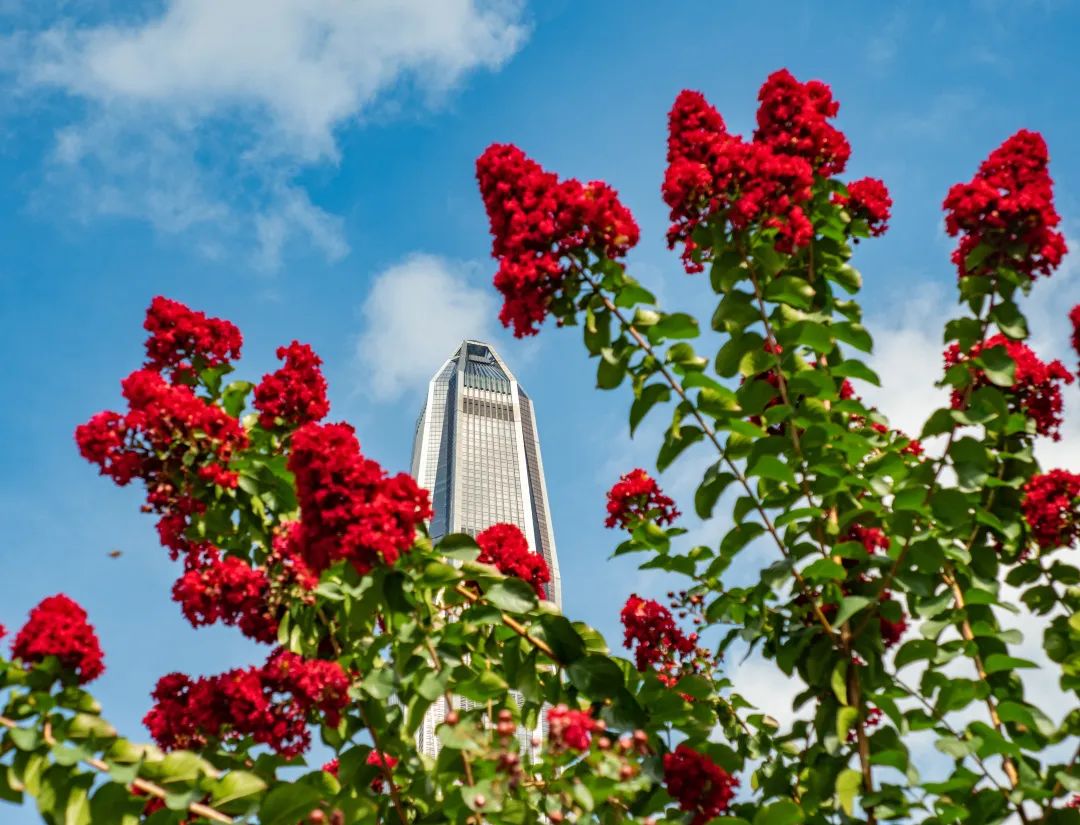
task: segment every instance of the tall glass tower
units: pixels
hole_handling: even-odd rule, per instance
[[[487,344],[467,339],[436,373],[429,384],[426,401],[416,425],[411,473],[420,485],[432,492],[432,539],[460,531],[474,536],[495,523],[513,523],[523,531],[532,550],[542,554],[552,575],[545,597],[561,607],[561,583],[533,405],[499,355]],[[434,756],[438,752],[437,726],[445,717],[447,705],[442,699],[430,709],[416,737],[421,751]],[[520,731],[523,757],[532,755],[532,737],[544,731]]]

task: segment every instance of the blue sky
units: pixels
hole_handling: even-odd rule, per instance
[[[535,399],[569,616],[595,623],[616,644],[617,612],[629,590],[656,593],[665,583],[606,559],[617,538],[602,529],[603,494],[621,471],[652,464],[648,434],[631,444],[624,425],[628,391],[599,394],[576,333],[547,327],[538,339],[518,342],[496,328],[486,219],[473,180],[473,159],[492,141],[511,141],[560,174],[610,181],[635,213],[644,233],[630,267],[671,308],[706,307],[702,281],[686,276],[664,247],[665,211],[659,197],[667,110],[682,87],[703,90],[735,130],[749,130],[761,81],[777,67],[829,82],[841,104],[839,122],[854,146],[849,175],[884,177],[896,201],[890,233],[858,249],[869,316],[879,322],[877,363],[888,385],[871,397],[911,428],[934,397],[940,322],[951,305],[953,280],[939,206],[950,183],[967,178],[984,155],[1019,127],[1038,129],[1047,137],[1066,234],[1078,238],[1080,159],[1072,150],[1080,128],[1077,6],[1058,2],[812,3],[687,2],[678,4],[413,2],[352,4],[171,1],[147,4],[86,0],[24,4],[0,1],[0,299],[0,344],[8,357],[0,375],[0,518],[7,529],[0,554],[0,622],[15,628],[40,597],[63,590],[85,605],[103,637],[109,670],[96,686],[110,717],[137,738],[155,679],[167,671],[211,672],[262,657],[231,629],[190,630],[167,595],[177,571],[158,546],[136,489],[116,489],[77,456],[71,432],[95,411],[118,404],[120,379],[141,362],[142,315],[152,296],[162,293],[238,323],[247,337],[239,373],[256,378],[272,366],[274,348],[295,338],[312,344],[325,360],[334,417],[355,423],[365,450],[393,469],[406,469],[424,381],[464,335],[490,338]],[[1065,311],[1080,295],[1078,268],[1072,262],[1030,302],[1042,351],[1065,355]],[[688,509],[700,457],[692,456],[663,480]],[[1078,465],[1080,434],[1074,422],[1055,459]],[[721,525],[693,529],[700,541],[719,541]]]

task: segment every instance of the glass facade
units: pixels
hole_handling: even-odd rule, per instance
[[[465,341],[432,378],[423,410],[418,418],[414,440],[412,473],[420,485],[432,491],[433,516],[430,533],[436,539],[449,533],[463,532],[475,535],[495,523],[515,523],[527,537],[531,549],[543,555],[553,576],[545,596],[561,607],[561,585],[535,417],[531,401],[497,353],[489,345],[476,341]],[[432,756],[438,753],[437,727],[447,713],[446,700],[437,701],[429,711],[416,737],[421,751]],[[519,730],[523,757],[532,755],[532,739],[545,733],[542,725],[533,731]],[[454,699],[464,708],[468,702]]]

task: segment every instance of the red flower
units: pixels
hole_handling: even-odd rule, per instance
[[[159,296],[154,298],[147,312],[144,328],[151,333],[146,342],[147,360],[145,366],[150,370],[165,373],[171,370],[174,381],[191,382],[200,370],[224,365],[240,357],[242,337],[238,328],[226,320],[208,317],[202,312],[194,311],[181,303]]]
[[[477,542],[481,550],[478,561],[496,566],[503,575],[515,576],[529,583],[535,590],[539,598],[547,598],[545,585],[550,581],[550,573],[543,556],[530,550],[526,538],[519,528],[512,524],[502,523],[491,526],[477,535]]]
[[[674,507],[674,501],[662,493],[656,481],[643,469],[637,468],[623,475],[608,493],[606,526],[611,529],[618,525],[625,529],[632,529],[642,522],[648,520],[654,521],[658,524],[671,524],[681,513]]]
[[[319,582],[319,575],[308,567],[301,552],[299,544],[300,522],[283,522],[273,540],[272,549],[267,562],[268,567],[275,568],[278,581],[285,585],[296,585],[305,590],[310,591],[315,589]]]
[[[878,550],[887,551],[890,545],[890,540],[879,527],[869,527],[859,524],[852,524],[845,537],[845,541],[854,541],[862,543],[867,553],[871,555],[875,554]]]
[[[1035,475],[1025,484],[1022,506],[1024,517],[1029,526],[1032,537],[1042,550],[1072,546],[1080,535],[1080,516],[1078,512],[1078,500],[1080,496],[1080,475],[1056,468],[1044,474]]]
[[[218,621],[238,626],[245,635],[258,641],[269,643],[276,642],[278,623],[267,603],[270,587],[265,571],[253,567],[237,557],[221,558],[215,550],[203,564],[188,570],[175,584],[172,591],[174,600],[181,604],[184,615],[194,627],[213,624]]]
[[[709,757],[698,752],[685,744],[679,744],[675,750],[664,755],[663,762],[665,787],[670,795],[679,805],[681,810],[694,813],[690,825],[703,825],[726,810],[734,796],[734,790],[739,784],[739,780],[714,763]]]
[[[288,467],[295,475],[301,514],[300,525],[294,535],[306,565],[314,572],[319,573],[337,561],[348,560],[362,576],[378,564],[393,565],[399,556],[411,549],[417,526],[432,515],[428,495],[407,475],[388,476],[378,463],[363,456],[353,429],[349,425],[308,423],[293,434]]]
[[[561,181],[513,145],[493,144],[477,159],[477,177],[493,237],[492,254],[500,263],[494,282],[505,300],[499,317],[505,327],[513,325],[515,337],[535,334],[548,312],[551,301],[569,287],[568,282],[579,270],[587,252],[610,259],[622,258],[638,242],[639,230],[630,211],[620,203],[616,192],[602,181],[582,184],[573,178]]]
[[[800,83],[787,69],[781,69],[769,76],[759,92],[760,105],[757,114],[758,127],[754,136],[754,141],[765,144],[778,154],[789,155],[805,159],[819,175],[826,177],[842,173],[850,154],[850,148],[846,136],[826,121],[836,116],[839,106],[828,85],[816,80]]]
[[[866,221],[871,235],[877,237],[887,232],[893,202],[884,183],[878,179],[867,177],[848,184],[848,196],[834,195],[834,201],[846,205],[853,216]]]
[[[1069,318],[1073,327],[1072,339],[1071,337],[1073,347],[1077,354],[1080,355],[1080,303],[1070,311]]]
[[[347,702],[348,678],[336,662],[303,659],[292,653],[277,651],[259,668],[234,669],[218,675],[194,680],[184,674],[174,673],[161,678],[152,694],[156,704],[143,720],[155,741],[164,750],[203,748],[209,741],[249,736],[257,743],[264,744],[285,757],[291,758],[305,751],[311,743],[307,722],[318,711],[327,725],[336,726]]]
[[[322,766],[322,770],[330,774],[335,777],[339,777],[340,764],[339,759],[335,757],[335,758],[326,763]]]
[[[590,710],[571,709],[563,703],[548,709],[547,715],[550,741],[553,748],[557,750],[566,750],[587,751],[590,746],[592,732],[602,729],[600,723],[592,718]]]
[[[1051,437],[1056,441],[1060,440],[1059,429],[1062,423],[1062,400],[1060,383],[1071,384],[1074,378],[1059,360],[1046,363],[1042,362],[1027,345],[998,334],[979,344],[974,345],[966,356],[961,353],[958,345],[954,343],[944,353],[946,367],[965,362],[985,351],[997,347],[1004,347],[1015,365],[1014,383],[1007,391],[1012,395],[1017,407],[1035,422],[1037,434]],[[953,409],[962,409],[965,392],[960,389],[953,389],[951,401]],[[990,382],[980,369],[975,369],[974,388],[985,386]]]
[[[956,184],[950,190],[943,204],[946,214],[946,228],[949,235],[962,237],[952,257],[960,276],[990,273],[1002,266],[1012,268],[1032,279],[1040,275],[1049,276],[1060,263],[1066,251],[1064,236],[1053,229],[1061,222],[1053,202],[1053,182],[1048,171],[1048,152],[1044,139],[1036,132],[1020,130],[991,153],[970,182]],[[982,244],[988,253],[969,272],[968,257]]]
[[[39,663],[49,656],[55,656],[65,670],[76,673],[80,684],[91,682],[104,672],[103,655],[95,630],[88,622],[85,610],[66,595],[58,594],[42,600],[30,613],[28,620],[13,640],[12,655],[26,664]]]
[[[883,715],[882,711],[876,707],[868,707],[864,721],[862,722],[863,730],[868,731],[879,725],[882,721]],[[852,729],[847,736],[847,743],[856,743],[858,736],[856,730]]]
[[[698,637],[695,633],[685,634],[676,626],[672,615],[667,608],[655,601],[642,599],[635,594],[631,594],[621,612],[620,616],[624,629],[624,647],[634,650],[636,665],[639,671],[644,671],[655,664],[672,662],[678,658],[684,658],[694,653]]]
[[[383,793],[385,785],[385,773],[381,769],[386,768],[392,771],[397,764],[399,760],[393,755],[372,750],[366,758],[365,763],[370,766],[376,766],[380,768],[380,773],[376,777],[372,779],[370,786],[375,793]]]
[[[900,640],[908,627],[908,619],[907,615],[902,613],[900,619],[894,622],[888,619],[884,616],[879,616],[879,624],[882,637],[885,648],[887,649],[897,644]]]
[[[700,93],[686,90],[679,94],[669,116],[668,165],[662,190],[672,221],[667,237],[669,249],[682,242],[684,264],[688,272],[700,272],[707,257],[696,254],[698,247],[692,236],[696,228],[718,215],[736,230],[743,230],[758,221],[763,228],[777,229],[776,248],[786,253],[809,243],[812,227],[803,208],[810,197],[813,178],[812,168],[805,159],[779,153],[763,143],[748,143],[738,136],[728,134],[722,118]]]
[[[322,362],[309,345],[293,341],[289,347],[278,347],[277,357],[286,363],[275,372],[264,376],[262,382],[254,389],[254,407],[260,411],[259,424],[265,429],[272,429],[279,418],[286,426],[293,427],[320,420],[329,413],[329,403],[326,396],[327,386],[320,369]]]

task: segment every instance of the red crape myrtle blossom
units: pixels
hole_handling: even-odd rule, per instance
[[[526,538],[519,528],[512,524],[500,523],[487,528],[478,535],[476,539],[481,551],[477,560],[482,563],[495,565],[503,575],[520,577],[533,587],[539,598],[547,598],[546,587],[551,578],[549,569],[543,556],[530,550]]]
[[[901,613],[901,617],[895,621],[890,620],[883,615],[879,617],[879,624],[883,642],[886,649],[893,647],[899,642],[909,626],[907,614]],[[887,599],[887,603],[895,600]]]
[[[1004,347],[1015,364],[1014,384],[1009,388],[1003,388],[1012,395],[1018,408],[1035,422],[1037,434],[1051,437],[1056,441],[1060,440],[1060,427],[1063,422],[1062,413],[1062,399],[1060,383],[1071,384],[1074,378],[1058,359],[1044,364],[1024,342],[1011,340],[999,333],[980,344],[974,345],[966,357],[962,354],[957,344],[952,344],[944,354],[946,367],[962,363],[984,351],[996,347]],[[952,408],[957,409],[963,408],[965,391],[958,388],[953,390],[951,398]],[[989,381],[981,371],[976,369],[974,383],[975,389],[988,385]]]
[[[320,420],[328,414],[327,385],[320,369],[322,362],[309,345],[294,341],[287,347],[278,347],[277,358],[284,360],[284,366],[273,373],[265,375],[254,391],[254,407],[260,412],[259,423],[265,430],[274,427],[277,419],[281,419],[287,426],[293,427]]]
[[[278,623],[267,603],[270,587],[270,583],[265,572],[236,557],[221,558],[219,553],[214,551],[202,564],[187,571],[175,584],[172,591],[173,599],[179,603],[185,616],[194,627],[213,624],[218,621],[237,626],[247,636],[261,642],[271,643],[277,640]]]
[[[43,600],[31,610],[28,620],[16,636],[12,645],[12,655],[26,664],[38,663],[50,656],[56,657],[64,669],[76,673],[79,684],[86,684],[104,673],[103,654],[95,630],[87,621],[87,614],[83,608],[64,594],[57,594]]]
[[[853,216],[865,220],[872,236],[881,236],[887,231],[893,202],[884,183],[878,179],[867,177],[848,184],[848,196],[834,195],[834,202],[846,205]]]
[[[624,646],[634,651],[636,665],[639,671],[644,671],[654,665],[673,662],[676,658],[684,658],[694,654],[698,637],[696,633],[685,634],[677,627],[670,611],[658,602],[641,598],[631,593],[621,612],[620,616],[624,629]]]
[[[887,551],[890,545],[890,540],[879,527],[870,527],[860,524],[853,524],[849,528],[845,537],[846,541],[853,541],[861,543],[868,554],[873,555],[879,550]]]
[[[308,717],[316,711],[322,712],[328,725],[337,725],[347,701],[348,678],[336,662],[303,659],[295,654],[278,651],[260,668],[234,669],[219,675],[194,679],[179,673],[168,674],[159,681],[153,693],[155,704],[143,720],[156,743],[164,750],[203,748],[209,741],[248,736],[288,758],[301,754],[310,744],[310,733],[307,728]]]
[[[673,500],[662,493],[656,481],[644,469],[636,468],[622,476],[608,493],[607,514],[605,524],[609,529],[619,526],[625,529],[632,529],[643,521],[651,519],[658,524],[671,524],[680,515]]]
[[[809,162],[816,173],[826,177],[842,173],[850,155],[850,146],[845,136],[828,122],[839,111],[839,103],[833,99],[831,89],[827,84],[817,80],[801,83],[785,68],[770,74],[759,91],[758,127],[754,135],[754,140],[767,146],[777,153],[802,158]]]
[[[593,719],[589,710],[570,709],[565,703],[549,708],[547,715],[549,730],[549,741],[555,750],[564,750],[587,751],[590,746],[592,732],[603,730],[603,724],[597,720]]]
[[[398,764],[398,759],[390,754],[372,750],[368,755],[365,761],[365,765],[380,767],[380,773],[373,778],[370,784],[371,789],[376,793],[382,793],[385,788],[385,777],[383,769],[388,769],[392,771],[394,767]]]
[[[174,379],[187,383],[195,377],[195,373],[202,369],[222,366],[240,357],[242,337],[238,328],[226,320],[209,317],[202,312],[192,310],[180,302],[160,296],[153,298],[143,326],[151,334],[146,343],[147,359],[146,368],[163,373],[171,371]]]
[[[535,334],[548,312],[550,301],[559,294],[580,265],[576,260],[588,252],[614,260],[625,256],[639,239],[639,229],[630,211],[619,201],[616,191],[603,182],[581,183],[574,179],[560,180],[512,145],[492,144],[476,161],[477,178],[493,236],[492,254],[500,263],[494,282],[505,300],[499,317],[505,327],[513,325],[515,337]]]
[[[956,184],[950,190],[943,204],[946,214],[946,228],[949,235],[962,237],[952,257],[961,276],[990,272],[997,266],[1007,266],[1033,279],[1041,275],[1049,276],[1060,263],[1066,251],[1066,243],[1062,234],[1053,229],[1061,222],[1053,202],[1053,182],[1048,171],[1048,150],[1041,134],[1022,129],[1005,141],[988,156],[970,182]],[[980,244],[989,247],[989,253],[970,273],[967,268],[967,258]]]
[[[717,765],[707,756],[684,744],[679,744],[674,751],[663,755],[664,782],[668,793],[679,805],[681,810],[694,813],[690,825],[703,825],[726,810],[734,796],[734,790],[739,784],[739,780]]]
[[[1075,352],[1080,356],[1080,304],[1077,304],[1070,312],[1069,316],[1073,329],[1071,340]]]
[[[803,208],[810,198],[814,169],[805,158],[778,152],[761,142],[746,142],[739,136],[729,134],[722,118],[700,93],[687,90],[679,94],[669,116],[668,165],[662,189],[664,200],[670,208],[671,225],[667,235],[669,249],[683,243],[682,257],[687,272],[701,272],[704,265],[693,257],[698,246],[693,238],[694,230],[719,213],[735,230],[744,230],[755,222],[777,230],[776,248],[787,253],[808,243],[812,235],[812,226]]]
[[[1080,475],[1056,468],[1044,474],[1034,475],[1025,485],[1022,509],[1033,539],[1043,551],[1072,546],[1080,536]]]
[[[400,555],[411,548],[417,527],[432,514],[428,494],[404,473],[390,478],[378,463],[363,456],[353,428],[346,424],[323,424],[309,423],[294,432],[287,466],[295,475],[301,514],[300,525],[293,535],[305,563],[313,572],[320,573],[337,561],[348,560],[362,576],[378,564],[393,565]]]

